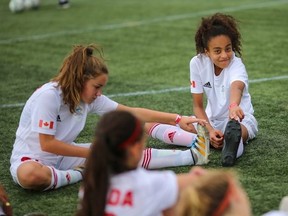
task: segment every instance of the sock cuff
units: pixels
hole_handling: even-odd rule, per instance
[[[152,136],[152,131],[159,125],[161,124],[159,123],[157,123],[153,125],[148,132],[149,135]]]
[[[144,150],[144,152],[142,164],[141,166],[146,169],[148,169],[151,159],[152,155],[152,149],[150,148],[148,148]]]
[[[56,173],[56,172],[52,166],[46,166],[50,169],[51,173],[51,182],[49,186],[42,191],[44,191],[52,189],[55,189],[58,182],[58,177]]]

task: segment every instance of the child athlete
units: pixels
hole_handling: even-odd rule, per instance
[[[248,91],[248,76],[244,65],[241,59],[241,35],[238,30],[237,21],[231,16],[217,13],[210,17],[203,18],[201,23],[196,33],[195,38],[197,55],[192,58],[190,62],[190,74],[191,90],[193,101],[193,110],[194,114],[197,118],[206,119],[208,123],[205,126],[209,132],[210,140],[211,145],[217,149],[222,149],[222,157],[221,162],[223,166],[234,166],[236,158],[242,156],[244,149],[244,144],[255,137],[258,131],[258,125],[254,115],[254,110],[251,101],[251,97]],[[175,129],[172,125],[150,124],[151,131],[150,132],[153,137],[160,139],[169,144],[169,136]],[[178,129],[178,132],[183,136],[173,144],[189,146],[195,135]],[[207,104],[206,109],[204,106],[204,92],[207,99]]]
[[[138,166],[145,146],[146,137],[144,133],[143,123],[131,113],[124,111],[114,111],[105,114],[100,120],[95,131],[95,139],[91,147],[91,151],[87,160],[83,184],[80,190],[80,203],[77,216],[86,216],[109,215],[114,216],[118,215],[133,216],[137,215],[146,216],[174,215],[174,207],[178,199],[178,195],[186,186],[191,184],[196,181],[199,177],[207,172],[199,167],[193,167],[190,173],[176,175],[173,171],[156,171],[146,170]]]
[[[90,143],[81,144],[73,142],[83,129],[85,125],[88,114],[93,114],[102,115],[107,112],[114,110],[123,110],[131,112],[145,122],[157,122],[174,125],[178,124],[182,129],[193,132],[195,130],[192,124],[198,122],[203,125],[207,121],[170,113],[160,112],[142,108],[124,106],[102,95],[102,90],[108,80],[108,70],[101,57],[92,56],[94,49],[100,50],[94,46],[85,46],[79,45],[74,48],[71,54],[65,59],[58,75],[35,91],[26,103],[22,112],[10,160],[11,165],[10,170],[13,180],[25,189],[42,190],[46,190],[55,189],[66,185],[75,183],[82,180],[82,174],[83,168],[78,167],[83,165],[90,151]],[[198,138],[197,145],[185,151],[178,150],[146,149],[143,153],[142,166],[149,169],[167,167],[190,165],[199,165],[208,163],[208,154],[209,146],[208,139],[205,139],[205,133],[202,133],[202,137]]]
[[[197,56],[193,57],[190,62],[190,73],[191,91],[193,99],[193,109],[196,117],[206,119],[209,123],[205,125],[209,132],[211,145],[217,148],[222,148],[222,157],[221,162],[223,166],[233,166],[237,157],[242,156],[244,149],[244,144],[255,137],[258,131],[258,127],[257,122],[254,116],[254,110],[251,101],[251,97],[248,91],[248,76],[244,65],[241,59],[241,35],[238,29],[237,22],[232,16],[217,13],[210,17],[203,18],[195,36]],[[207,98],[207,105],[205,110],[203,104],[204,97],[203,95],[204,91]]]

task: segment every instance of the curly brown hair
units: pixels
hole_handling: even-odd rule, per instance
[[[238,29],[238,21],[233,17],[232,16],[219,13],[218,13],[206,18],[202,18],[202,21],[195,35],[196,50],[197,54],[201,53],[205,53],[205,50],[208,50],[208,43],[211,39],[212,38],[221,35],[225,35],[229,37],[231,41],[233,51],[241,57],[242,56],[241,51],[241,35]]]

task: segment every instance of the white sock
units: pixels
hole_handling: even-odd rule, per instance
[[[192,153],[191,153],[190,149],[185,151],[179,150],[172,150],[158,149],[148,148],[143,151],[143,155],[139,165],[147,169],[156,169],[170,167],[183,166],[190,165],[194,165],[194,161],[192,157]]]
[[[156,138],[164,142],[164,143],[182,146],[190,147],[195,139],[197,135],[198,134],[191,133],[184,130],[176,126],[164,124],[156,124],[150,129],[149,134],[154,138]]]
[[[244,152],[244,146],[242,136],[241,138],[237,152],[237,156],[235,157],[239,158]]]
[[[63,186],[76,183],[82,180],[83,178],[83,177],[80,171],[69,169],[71,170],[60,170],[53,168],[55,167],[48,166],[49,169],[50,167],[51,173],[51,185],[44,190],[56,189]]]

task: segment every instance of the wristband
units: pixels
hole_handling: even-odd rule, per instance
[[[239,105],[235,102],[233,104],[232,102],[229,106],[229,110]]]
[[[176,125],[178,125],[182,118],[182,116],[181,115],[177,115],[175,121]]]

